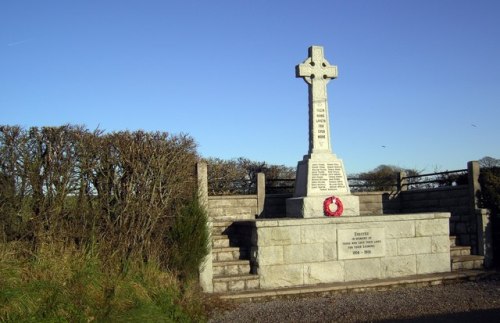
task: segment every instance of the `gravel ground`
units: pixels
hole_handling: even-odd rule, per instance
[[[275,300],[251,303],[241,303],[231,310],[214,314],[210,322],[361,322],[380,321],[451,322],[476,322],[480,320],[487,322],[500,322],[500,279],[494,278],[487,280],[429,287],[413,288],[402,288],[386,291],[339,294],[326,297],[315,297]]]

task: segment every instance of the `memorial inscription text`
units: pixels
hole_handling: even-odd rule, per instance
[[[312,163],[311,168],[311,188],[317,190],[323,191],[338,190],[345,190],[346,186],[345,179],[342,166],[340,163],[334,163],[330,162],[328,163]]]
[[[385,232],[384,228],[365,228],[361,229],[339,229],[337,232],[338,242],[338,255],[339,259],[351,259],[364,258],[383,257],[385,254]]]

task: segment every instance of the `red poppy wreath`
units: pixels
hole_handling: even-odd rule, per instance
[[[343,211],[343,205],[341,201],[338,197],[332,196],[327,198],[326,198],[323,204],[323,208],[325,216],[334,217],[338,217],[342,215]],[[330,207],[332,203],[336,205],[336,207],[335,211],[332,211]]]

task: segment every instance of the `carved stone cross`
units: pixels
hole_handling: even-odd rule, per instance
[[[331,152],[330,134],[329,125],[329,117],[326,85],[330,80],[337,77],[337,66],[332,66],[324,57],[323,47],[319,46],[311,46],[309,49],[309,57],[301,64],[296,66],[296,77],[302,78],[308,83],[309,91],[309,154],[316,152]]]

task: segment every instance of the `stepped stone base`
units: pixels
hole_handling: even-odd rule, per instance
[[[449,213],[429,213],[421,214],[340,217],[336,218],[287,219],[257,220],[255,224],[255,235],[254,244],[251,254],[253,263],[257,265],[260,278],[260,288],[268,289],[325,283],[357,281],[375,279],[381,279],[450,271]]]
[[[451,258],[451,262],[452,270],[457,271],[455,270],[472,269],[481,269],[483,268],[484,258],[483,256],[473,255],[467,255],[465,256],[455,256]]]
[[[259,289],[259,277],[255,275],[239,275],[232,277],[233,276],[215,277],[213,282],[214,284],[214,292],[218,293],[231,292],[250,290]]]
[[[476,255],[471,255],[471,246],[456,246],[456,236],[450,236],[450,245],[451,267],[452,271],[458,271],[476,269],[484,269],[484,256]]]
[[[248,242],[250,242],[251,231],[245,228],[248,224],[244,221],[240,222],[226,221],[215,221],[212,226],[212,274],[212,291],[216,293],[223,293],[247,291],[260,288],[260,283],[259,276],[255,274],[249,259],[250,257]]]
[[[324,217],[323,202],[332,195],[320,195],[318,196],[311,196],[291,198],[286,200],[286,205],[287,217],[298,218],[311,218]],[[359,197],[349,194],[334,195],[339,198],[343,205],[344,210],[341,216],[360,216],[359,207]]]
[[[253,301],[282,298],[310,296],[325,296],[340,293],[375,291],[387,290],[397,288],[418,287],[431,286],[466,281],[472,281],[485,278],[495,273],[481,270],[464,270],[444,273],[417,275],[402,278],[380,279],[369,280],[353,282],[341,282],[309,286],[304,286],[284,288],[279,288],[268,290],[254,290],[226,293],[220,296],[221,299],[240,301]]]

